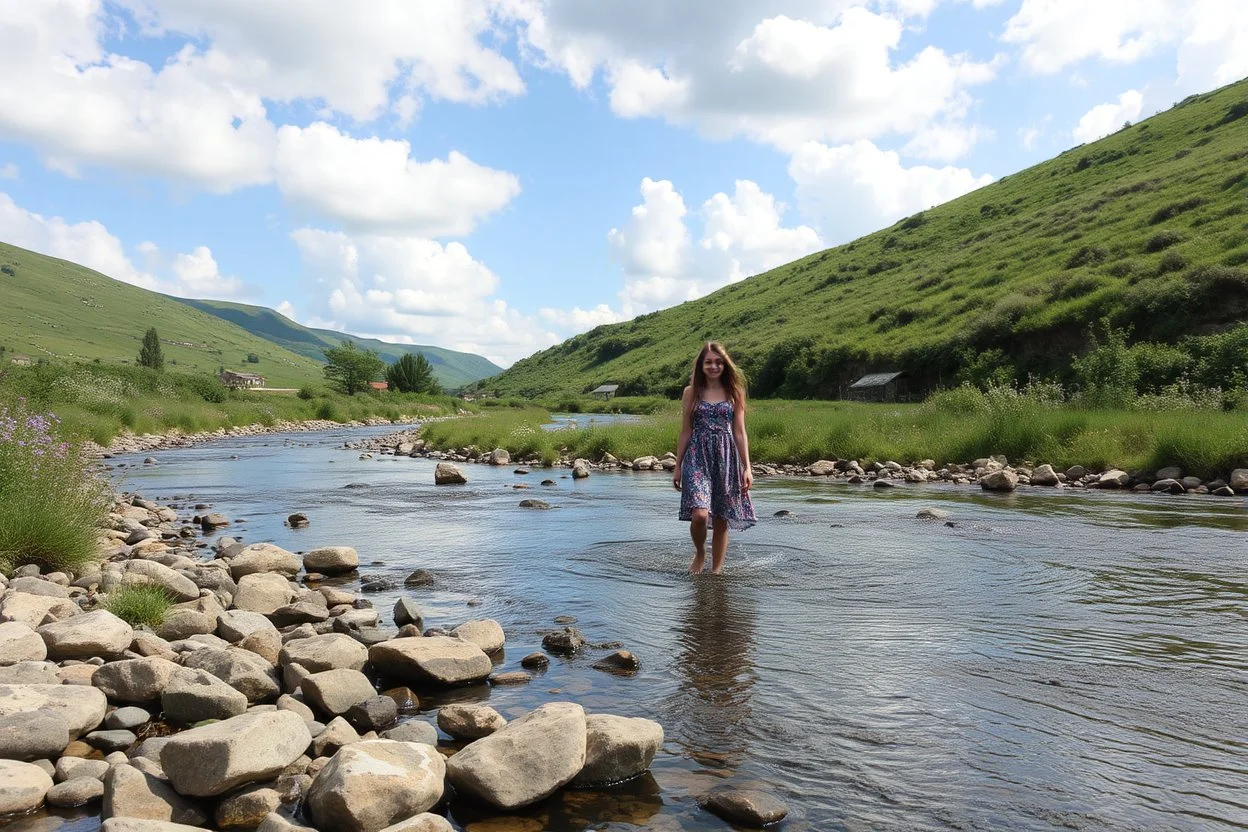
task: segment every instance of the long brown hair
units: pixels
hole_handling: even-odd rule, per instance
[[[719,342],[709,341],[703,346],[694,363],[690,382],[696,400],[701,400],[707,387],[707,378],[703,369],[703,362],[708,353],[715,353],[724,360],[724,370],[721,376],[721,383],[725,390],[726,398],[739,408],[744,404],[746,396],[746,379],[743,373],[734,363],[726,350]]]

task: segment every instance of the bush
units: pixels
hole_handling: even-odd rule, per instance
[[[1102,321],[1102,335],[1099,339],[1095,332],[1089,334],[1091,350],[1073,360],[1072,369],[1082,388],[1084,404],[1096,407],[1109,408],[1121,408],[1127,406],[1134,397],[1140,373],[1135,356],[1127,346],[1128,332],[1114,328],[1106,321]]]
[[[56,416],[32,413],[23,398],[13,406],[0,408],[0,569],[8,570],[18,565],[32,563],[47,569],[74,572],[96,559],[96,535],[110,505],[107,484],[90,470],[90,461],[82,447],[60,439],[60,422]]]
[[[305,385],[297,390],[297,397],[302,400],[310,400],[316,396],[315,391],[310,387]]]
[[[1149,253],[1154,253],[1159,252],[1171,246],[1183,241],[1183,236],[1180,232],[1172,230],[1162,230],[1155,234],[1145,243],[1144,250]]]
[[[176,601],[161,587],[149,585],[123,587],[109,593],[102,607],[132,625],[144,624],[155,627],[162,623],[167,612]]]

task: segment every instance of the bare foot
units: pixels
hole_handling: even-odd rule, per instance
[[[699,574],[703,571],[705,563],[705,553],[697,553],[694,558],[689,568],[690,574]]]
[[[711,574],[718,575],[722,574],[722,566],[718,568],[714,568],[711,570]]]

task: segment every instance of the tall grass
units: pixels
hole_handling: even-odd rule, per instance
[[[80,446],[65,439],[57,416],[33,412],[22,398],[0,409],[0,569],[7,571],[18,565],[32,563],[46,569],[76,572],[96,558],[96,535],[109,507],[109,491],[105,482],[90,469],[90,462]]]
[[[1063,468],[1078,464],[1093,468],[1154,469],[1172,464],[1201,477],[1223,476],[1236,467],[1248,467],[1248,423],[1242,413],[1117,410],[1094,409],[1055,402],[1049,397],[1001,387],[984,393],[969,387],[938,394],[924,403],[899,405],[773,400],[752,401],[746,418],[752,458],[755,462],[806,464],[825,457],[909,463],[929,458],[940,464],[967,463],[982,457],[1004,453],[1012,462],[1047,463]],[[674,402],[638,422],[587,427],[576,430],[545,431],[539,427],[550,419],[547,411],[537,408],[497,408],[476,417],[426,425],[422,434],[435,448],[502,447],[521,456],[536,454],[547,460],[582,457],[597,461],[609,452],[621,460],[676,450],[680,414]]]
[[[154,627],[162,623],[167,612],[176,602],[162,587],[148,585],[121,587],[108,594],[102,607],[132,625],[146,624]]]

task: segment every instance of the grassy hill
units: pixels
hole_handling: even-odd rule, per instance
[[[322,364],[169,297],[115,280],[81,265],[0,243],[0,347],[5,348],[6,362],[16,354],[28,355],[33,360],[95,361],[108,364],[135,363],[146,328],[156,327],[168,369],[187,373],[216,373],[220,367],[264,375],[269,386],[292,387],[324,383]],[[261,359],[257,364],[243,363],[249,352]]]
[[[220,301],[198,300],[181,300],[186,304],[233,323],[254,334],[296,353],[324,363],[324,349],[337,346],[344,340],[352,341],[361,348],[376,350],[388,365],[406,353],[423,354],[430,363],[440,384],[447,388],[456,388],[500,372],[501,368],[482,356],[429,346],[396,344],[323,329],[305,327],[268,308]]]
[[[1169,111],[840,247],[812,255],[673,308],[593,330],[521,361],[479,387],[508,395],[532,396],[586,391],[602,383],[620,383],[622,394],[674,394],[682,387],[701,341],[722,340],[747,371],[755,395],[836,396],[858,376],[868,371],[907,370],[927,389],[977,371],[1025,379],[1029,373],[1069,381],[1072,356],[1086,349],[1089,327],[1103,319],[1131,331],[1130,341],[1178,344],[1182,349],[1154,350],[1164,376],[1192,372],[1203,351],[1230,349],[1227,332],[1235,331],[1230,369],[1207,372],[1203,383],[1235,384],[1248,367],[1248,142],[1248,80],[1182,101]]]

